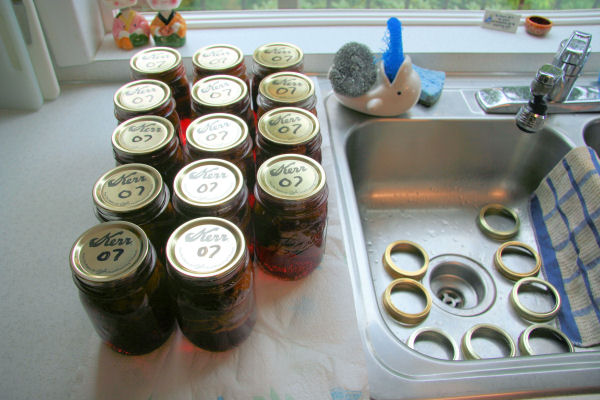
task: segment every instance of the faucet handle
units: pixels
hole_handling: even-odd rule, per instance
[[[560,45],[557,53],[554,58],[553,64],[561,68],[565,64],[581,67],[584,65],[591,52],[591,41],[592,35],[581,31],[574,31],[569,38],[562,41]]]

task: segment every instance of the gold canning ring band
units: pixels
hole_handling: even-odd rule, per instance
[[[541,267],[541,260],[537,252],[530,246],[524,243],[516,241],[510,241],[501,245],[495,253],[494,262],[497,269],[507,278],[514,281],[517,281],[521,279],[537,275]],[[535,267],[530,271],[523,273],[516,272],[507,267],[505,263],[503,262],[502,257],[503,252],[510,247],[524,249],[532,255],[535,260]]]
[[[544,324],[534,324],[525,329],[521,334],[519,338],[519,348],[522,355],[536,355],[533,350],[530,344],[530,338],[531,334],[535,331],[548,333],[552,335],[560,341],[564,343],[568,350],[567,352],[574,352],[574,347],[572,343],[569,339],[564,333],[557,329],[551,326]]]
[[[397,276],[403,278],[408,278],[416,280],[420,280],[425,274],[429,265],[429,257],[423,248],[419,245],[410,241],[401,240],[389,244],[386,249],[383,256],[383,262],[384,266]],[[421,256],[423,259],[423,265],[416,271],[410,271],[399,268],[393,261],[391,255],[393,250],[401,250]]]
[[[512,238],[518,233],[520,226],[520,221],[518,215],[512,210],[500,204],[490,204],[483,207],[480,211],[477,220],[478,225],[484,234],[493,239],[498,240],[506,240]],[[487,215],[503,215],[511,218],[514,222],[514,228],[505,231],[496,229],[489,225],[486,219]]]
[[[548,282],[538,278],[529,277],[519,280],[513,287],[510,297],[512,305],[520,316],[532,322],[543,322],[548,321],[555,317],[559,310],[561,305],[560,295],[554,286]],[[518,295],[521,287],[534,284],[534,282],[546,288],[550,292],[551,292],[555,300],[554,306],[550,311],[541,313],[533,311],[525,307],[520,301]]]
[[[432,304],[432,300],[426,288],[420,283],[415,280],[407,278],[400,278],[391,282],[386,289],[383,295],[383,303],[386,310],[393,318],[402,323],[410,325],[415,325],[423,321],[428,315],[431,309]],[[400,310],[392,303],[391,297],[392,291],[402,288],[417,292],[423,295],[426,301],[426,305],[424,309],[417,313],[407,313]]]
[[[508,347],[509,353],[509,357],[514,357],[516,354],[516,347],[514,341],[506,331],[494,325],[488,324],[479,324],[470,328],[463,336],[461,343],[461,349],[465,359],[477,360],[482,358],[475,351],[472,345],[472,338],[476,333],[483,334],[487,334],[488,337],[493,337],[498,338],[504,341]]]
[[[454,339],[448,334],[444,331],[438,328],[430,327],[424,327],[416,330],[411,334],[407,341],[407,345],[412,349],[415,350],[415,343],[418,338],[426,336],[434,337],[438,342],[445,341],[449,346],[452,350],[451,360],[459,360],[459,354],[458,347]]]

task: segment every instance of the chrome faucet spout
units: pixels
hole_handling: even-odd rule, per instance
[[[591,41],[592,35],[584,32],[574,31],[569,38],[562,41],[553,59],[552,64],[546,64],[539,69],[536,77],[529,88],[524,86],[488,88],[477,91],[476,100],[484,112],[491,114],[517,114],[516,119],[517,126],[523,131],[531,133],[541,129],[547,114],[560,113],[600,112],[600,86],[596,84],[585,86],[575,85],[591,52]]]
[[[546,96],[552,91],[556,84],[562,77],[562,69],[552,64],[546,64],[538,70],[535,78],[530,85],[531,98],[527,104],[521,107],[516,116],[516,123],[518,128],[527,133],[533,133],[538,131],[543,125],[547,112],[547,105]]]

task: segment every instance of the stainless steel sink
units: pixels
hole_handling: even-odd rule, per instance
[[[500,274],[494,266],[493,257],[501,243],[484,235],[475,223],[481,207],[490,203],[500,203],[517,212],[521,225],[515,239],[537,248],[528,210],[528,199],[545,175],[572,147],[584,144],[583,127],[599,115],[552,117],[542,132],[532,135],[519,132],[511,116],[488,116],[478,111],[470,89],[448,89],[433,109],[418,106],[400,118],[374,118],[346,109],[332,96],[326,97],[327,131],[334,152],[342,222],[358,320],[368,365],[370,391],[372,399],[466,398],[486,395],[509,398],[535,397],[600,391],[600,354],[597,349],[576,349],[577,353],[553,354],[562,349],[551,340],[541,340],[539,345],[546,355],[508,357],[490,341],[478,343],[478,351],[487,359],[451,361],[451,345],[435,340],[424,340],[415,351],[405,344],[413,332],[424,327],[443,329],[457,344],[468,329],[477,324],[486,323],[503,327],[516,343],[521,332],[531,324],[516,313],[508,299],[514,283]],[[382,302],[382,295],[394,278],[382,264],[382,256],[390,242],[406,240],[419,244],[430,257],[429,269],[421,281],[432,297],[433,305],[427,319],[415,326],[400,323],[387,313]],[[422,308],[423,300],[418,295],[397,299],[409,310]],[[411,267],[417,268],[421,258],[410,256],[401,260]],[[535,307],[545,307],[545,300],[534,298]]]

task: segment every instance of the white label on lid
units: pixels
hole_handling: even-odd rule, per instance
[[[219,165],[211,164],[200,166],[184,176],[181,186],[184,194],[189,198],[195,201],[203,203],[212,203],[217,202],[226,198],[233,192],[237,185],[236,177],[231,170]]]
[[[209,149],[213,149],[215,150],[228,148],[238,142],[242,135],[242,129],[239,124],[233,120],[224,118],[212,118],[204,121],[196,126],[192,134],[192,139],[198,146]]]
[[[233,260],[236,253],[237,245],[236,239],[232,232],[222,226],[209,224],[205,224],[192,228],[181,237],[177,242],[175,246],[175,253],[182,266],[186,269],[193,272],[201,274],[212,274],[222,269]]]

